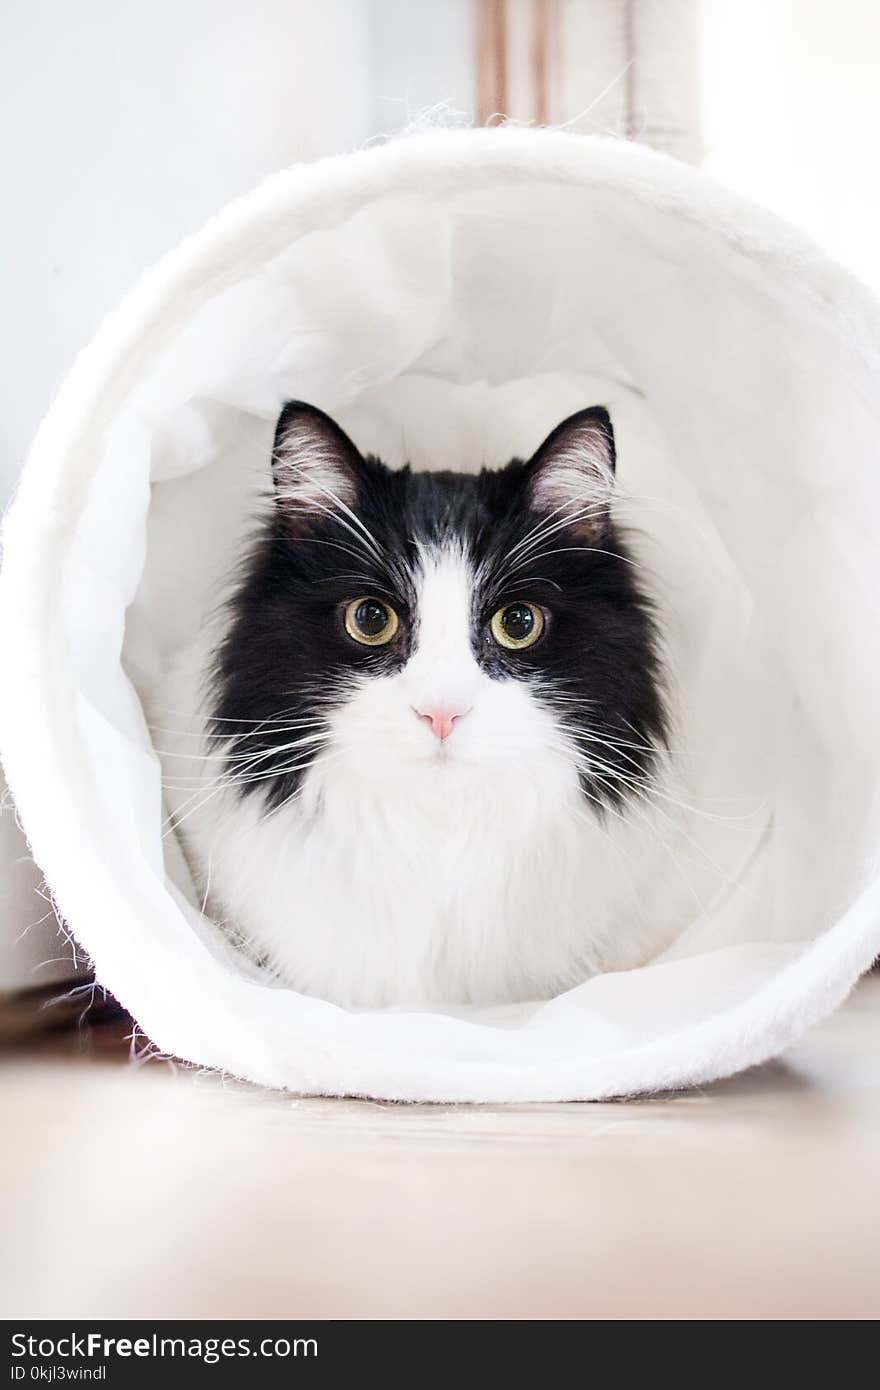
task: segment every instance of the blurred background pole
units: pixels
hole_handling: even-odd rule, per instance
[[[608,134],[637,140],[687,160],[698,161],[701,151],[700,92],[700,0],[473,0],[476,86],[474,115],[478,124],[493,124],[505,118],[528,124],[560,124],[577,131]]]

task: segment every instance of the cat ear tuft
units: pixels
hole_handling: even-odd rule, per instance
[[[351,507],[356,500],[362,458],[356,447],[340,427],[321,410],[302,401],[292,401],[285,404],[277,424],[272,454],[272,470],[277,507],[284,518],[296,527]]]
[[[613,493],[616,458],[614,434],[609,413],[602,407],[591,407],[568,417],[553,430],[536,452],[526,467],[531,506],[536,512],[554,515],[555,519],[589,540],[599,539],[607,530],[610,520],[610,506]]]

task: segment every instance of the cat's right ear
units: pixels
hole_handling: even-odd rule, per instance
[[[277,511],[287,527],[294,534],[308,529],[318,521],[351,508],[356,501],[363,460],[357,448],[341,428],[324,412],[304,402],[292,400],[284,406],[277,424],[272,454],[272,471]]]

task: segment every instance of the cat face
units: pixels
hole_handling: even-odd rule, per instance
[[[273,452],[274,506],[232,603],[232,620],[214,666],[213,731],[227,741],[230,777],[244,796],[263,795],[271,808],[289,802],[329,759],[349,778],[388,788],[427,779],[438,797],[445,786],[496,775],[514,790],[518,781],[552,775],[578,789],[598,812],[642,788],[664,729],[655,633],[649,605],[637,587],[634,566],[611,519],[615,458],[612,424],[603,408],[587,409],[559,424],[531,460],[474,475],[389,469],[375,457],[364,457],[332,420],[310,405],[288,403],[278,422]]]

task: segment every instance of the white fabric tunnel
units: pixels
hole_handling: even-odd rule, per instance
[[[0,622],[5,657],[0,722],[4,769],[30,849],[62,918],[107,985],[162,1051],[251,1080],[303,1092],[436,1100],[532,1101],[601,1098],[707,1081],[772,1056],[839,1003],[880,947],[880,737],[878,733],[880,565],[880,315],[869,293],[790,229],[686,167],[635,145],[544,130],[433,131],[280,174],[220,215],[148,274],[81,355],[39,433],[6,522]],[[496,1010],[350,1012],[269,984],[243,963],[205,915],[176,842],[165,834],[160,770],[145,709],[168,663],[195,635],[240,545],[256,463],[265,468],[277,410],[294,396],[333,412],[360,445],[395,463],[472,469],[527,453],[565,413],[596,403],[611,409],[618,441],[621,520],[633,528],[662,613],[676,682],[675,754],[689,812],[687,849],[657,884],[656,912],[677,913],[676,943],[644,968],[596,977],[553,1000]],[[27,924],[10,916],[0,930],[18,936]]]

